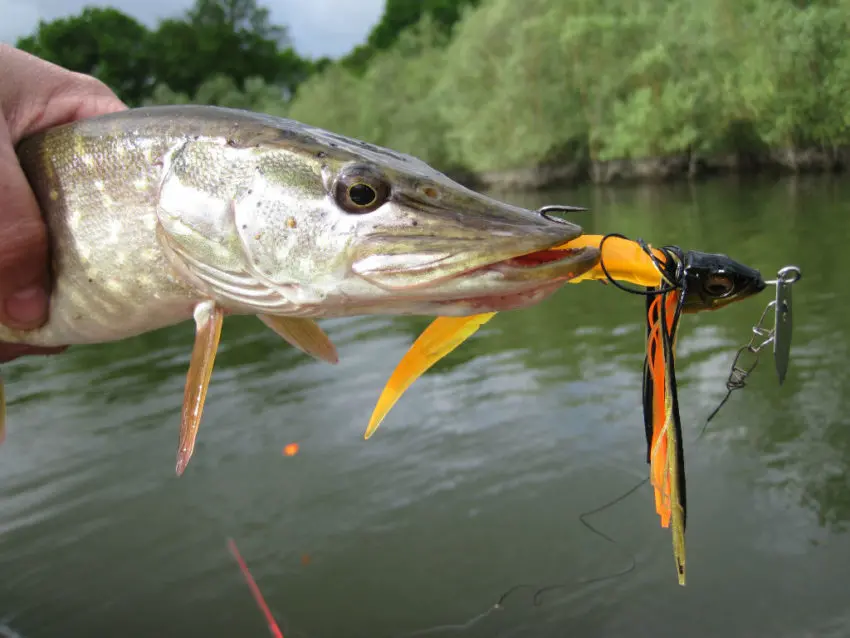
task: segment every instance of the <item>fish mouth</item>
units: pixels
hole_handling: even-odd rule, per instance
[[[492,241],[492,236],[485,236],[472,240],[463,237],[445,238],[423,250],[415,250],[416,236],[370,235],[372,241],[398,242],[402,249],[396,251],[371,253],[353,261],[352,272],[384,290],[416,295],[423,290],[441,288],[447,284],[475,278],[484,273],[498,275],[502,282],[544,281],[553,279],[566,280],[577,276],[596,266],[601,255],[597,247],[588,246],[564,249],[564,244],[581,236],[582,232],[576,225],[565,229],[549,228],[545,237],[534,236],[504,237],[489,250],[481,250],[480,245]]]
[[[581,275],[596,266],[600,258],[600,251],[595,247],[588,246],[571,249],[553,250],[555,244],[551,247],[501,260],[461,273],[458,277],[468,276],[477,271],[492,271],[501,274],[506,281],[532,281],[550,283],[557,281],[567,281]]]
[[[461,313],[469,311],[480,312],[502,311],[523,308],[535,304],[552,295],[570,280],[583,274],[597,265],[601,254],[597,247],[587,246],[573,249],[553,250],[549,248],[501,260],[460,273],[452,278],[474,280],[478,277],[495,277],[499,280],[492,290],[439,302],[446,307],[454,307]]]
[[[541,213],[482,200],[460,206],[425,206],[416,202],[416,224],[378,224],[368,228],[359,236],[351,264],[351,273],[384,292],[383,303],[399,307],[414,307],[417,303],[441,308],[448,313],[472,304],[481,312],[500,309],[513,304],[528,305],[545,292],[553,292],[568,281],[585,273],[599,263],[600,253],[596,246],[564,247],[583,234],[582,227],[565,220],[553,219]]]
[[[563,247],[566,242],[563,232],[557,232],[542,241],[538,237],[533,243],[522,237],[517,243],[527,245],[511,251],[505,246],[491,252],[491,259],[482,259],[481,253],[471,259],[467,267],[457,268],[458,253],[451,256],[457,261],[441,273],[433,272],[439,269],[440,255],[432,261],[427,254],[419,253],[425,259],[412,269],[405,270],[395,263],[385,270],[363,268],[357,275],[389,293],[381,302],[381,312],[408,314],[414,310],[420,314],[438,314],[446,316],[458,316],[523,308],[533,305],[553,294],[569,281],[594,268],[600,260],[600,252],[596,246]],[[569,241],[582,234],[570,231]]]

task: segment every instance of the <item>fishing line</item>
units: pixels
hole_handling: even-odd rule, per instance
[[[469,628],[480,621],[497,611],[501,611],[505,600],[515,591],[523,589],[534,589],[535,585],[525,584],[520,584],[512,587],[500,596],[496,603],[495,603],[485,611],[474,616],[469,620],[463,623],[438,625],[425,629],[415,631],[405,634],[405,636],[418,636],[447,631],[462,631]]]
[[[600,266],[608,282],[620,289],[631,294],[652,297],[665,294],[684,287],[685,276],[684,257],[680,248],[675,246],[665,246],[659,249],[664,254],[668,261],[666,265],[661,263],[653,251],[652,247],[639,238],[635,241],[650,258],[664,281],[668,284],[667,288],[661,287],[653,289],[640,289],[627,286],[614,279],[608,270],[605,264],[603,248],[605,242],[610,238],[618,238],[630,241],[626,236],[618,233],[609,233],[604,236],[600,242]],[[669,272],[671,264],[675,264],[675,272]]]
[[[573,583],[564,582],[541,586],[529,584],[521,584],[515,585],[503,593],[495,603],[486,610],[474,616],[464,623],[438,625],[425,629],[413,631],[403,635],[410,637],[450,631],[454,632],[466,630],[496,612],[504,610],[506,600],[516,592],[524,589],[535,590],[532,599],[532,606],[537,607],[541,606],[543,602],[542,597],[544,593],[579,585],[586,585],[614,578],[625,576],[636,568],[636,561],[632,555],[629,567],[618,572],[602,576],[577,581]],[[582,520],[583,524],[610,542],[616,545],[615,541],[602,532],[595,529],[587,522]]]
[[[720,410],[726,403],[735,389],[739,389],[744,387],[744,383],[742,381],[740,385],[729,389],[727,383],[727,392],[719,403],[707,418],[695,440],[695,442],[699,441],[705,433],[711,420],[715,417]]]
[[[754,335],[750,342],[739,349],[733,362],[729,376],[726,383],[727,392],[718,405],[707,418],[696,440],[699,441],[705,433],[708,427],[709,423],[726,403],[734,391],[745,387],[747,377],[751,374],[758,364],[759,358],[758,359],[759,350],[770,341],[769,340],[756,347],[753,344],[758,331],[764,319],[764,313],[758,325],[754,330]],[[755,359],[751,365],[745,368],[739,367],[738,361],[744,352],[748,352],[755,355]]]
[[[640,290],[629,288],[614,280],[604,263],[604,258],[600,255],[600,265],[608,281],[618,288],[647,298],[647,339],[651,338],[652,318],[656,311],[653,307],[657,297],[680,289],[671,327],[667,328],[667,304],[662,302],[657,310],[660,342],[665,361],[671,364],[665,366],[665,385],[669,384],[673,405],[677,403],[677,392],[673,352],[686,297],[689,267],[681,248],[667,245],[660,250],[667,263],[661,262],[647,243],[638,238],[637,242],[650,258],[667,286]],[[707,418],[695,442],[701,439],[709,424],[729,399],[733,391],[744,387],[747,378],[757,365],[760,350],[775,340],[775,328],[767,333],[762,324],[769,309],[774,305],[781,307],[781,298],[778,291],[776,301],[768,305],[753,332],[750,342],[737,351],[726,385],[727,393]],[[502,610],[507,599],[515,592],[525,589],[534,589],[535,585],[519,584],[510,588],[489,608],[464,623],[440,625],[406,634],[408,637],[448,631],[464,631],[497,611]],[[616,540],[588,522],[587,518],[603,511],[628,498],[651,479],[646,477],[622,494],[602,505],[579,515],[579,521],[594,534],[615,545]],[[676,461],[678,468],[677,476],[681,497],[680,504],[683,510],[686,508],[683,439],[678,410],[674,410],[673,421],[677,450]],[[636,557],[631,553],[629,567],[616,573],[576,582],[572,585],[588,584],[626,575],[636,569]],[[571,583],[563,582],[536,588],[532,600],[533,606],[541,606],[544,592],[570,587]],[[647,420],[645,408],[645,424],[647,428],[648,448],[647,461],[651,462],[653,429],[652,419]],[[755,356],[754,362],[747,367],[740,367],[738,361],[745,352]],[[647,377],[651,375],[647,368],[646,358],[643,377],[644,402],[647,396]],[[778,283],[794,283],[799,277],[799,269],[788,267],[782,270],[796,269],[796,277],[783,282],[781,270]],[[625,236],[613,233],[604,236],[600,244],[600,254],[605,241],[612,236],[628,240]],[[648,355],[657,355],[657,343],[647,343]],[[549,207],[554,211],[567,212],[568,207]],[[674,555],[679,562],[676,546],[674,521]],[[684,563],[679,563],[680,576],[684,574]],[[540,209],[544,216],[548,210]],[[757,343],[757,337],[764,339]],[[682,520],[682,530],[686,523]],[[785,307],[791,306],[788,300]]]

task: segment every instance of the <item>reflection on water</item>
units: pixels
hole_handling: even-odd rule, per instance
[[[411,388],[368,443],[361,436],[384,381],[429,318],[363,318],[323,322],[341,353],[337,367],[312,361],[290,348],[253,318],[228,318],[195,456],[181,480],[173,474],[180,406],[193,329],[187,324],[110,345],[75,348],[60,357],[24,360],[4,367],[10,401],[8,440],[0,452],[0,633],[35,638],[268,635],[264,623],[225,544],[234,537],[287,637],[400,637],[431,627],[430,636],[601,636],[618,635],[761,636],[845,635],[850,628],[844,591],[850,544],[845,528],[850,519],[850,379],[843,279],[850,266],[845,240],[850,234],[850,186],[827,177],[801,180],[715,181],[709,183],[514,195],[511,201],[533,207],[554,202],[589,205],[592,211],[575,215],[587,232],[614,232],[706,251],[724,252],[771,275],[787,262],[801,265],[805,277],[795,288],[795,331],[791,371],[783,388],[777,385],[769,352],[744,390],[735,394],[700,441],[695,440],[704,419],[721,398],[734,350],[745,342],[770,293],[716,313],[685,317],[681,330],[679,368],[689,484],[688,587],[677,586],[668,531],[660,528],[647,487],[590,521],[617,540],[616,546],[588,532],[577,517],[625,491],[646,474],[640,399],[644,300],[595,283],[572,286],[535,308],[501,314]],[[487,611],[510,586],[564,583],[532,604],[533,589],[517,590],[496,610],[461,630],[458,626]],[[633,555],[637,567],[624,577],[589,583],[583,581],[627,569]],[[284,457],[280,449],[293,440],[302,446],[298,457]]]

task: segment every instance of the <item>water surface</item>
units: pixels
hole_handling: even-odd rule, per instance
[[[805,277],[795,288],[795,342],[788,380],[779,388],[767,355],[745,389],[732,397],[702,440],[694,441],[704,419],[721,398],[734,350],[745,342],[770,293],[712,314],[685,317],[681,329],[679,372],[689,485],[688,586],[677,586],[669,531],[660,529],[648,486],[588,521],[617,540],[616,546],[587,531],[578,517],[628,489],[647,474],[640,400],[644,300],[598,284],[571,285],[535,308],[501,314],[411,388],[368,443],[361,436],[387,376],[429,318],[362,318],[322,323],[340,349],[340,365],[320,364],[296,352],[252,318],[227,319],[195,456],[181,480],[174,476],[177,429],[193,328],[186,324],[116,344],[74,348],[64,355],[6,365],[9,435],[0,452],[0,628],[25,638],[268,636],[268,630],[225,543],[233,537],[288,638],[400,638],[411,635],[484,637],[615,636],[763,637],[836,636],[850,634],[847,586],[850,507],[850,374],[845,274],[850,271],[850,184],[834,178],[764,179],[504,196],[528,207],[554,202],[589,205],[593,212],[577,215],[587,232],[613,232],[732,256],[771,275],[788,262],[800,265]],[[485,614],[505,591],[518,584],[541,586],[560,583],[533,604],[533,588],[515,590],[495,613]],[[586,582],[628,568],[633,557],[636,567],[623,577]],[[302,446],[295,458],[280,454],[290,441]]]

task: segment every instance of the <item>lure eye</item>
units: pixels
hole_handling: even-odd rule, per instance
[[[346,212],[353,214],[362,214],[374,211],[386,202],[389,198],[391,190],[389,185],[382,175],[368,167],[350,167],[342,172],[337,179],[334,189],[334,197],[338,205]]]
[[[732,293],[734,287],[734,283],[731,278],[725,275],[718,275],[716,274],[708,276],[703,285],[704,291],[709,295],[716,298],[720,298],[725,297]]]

